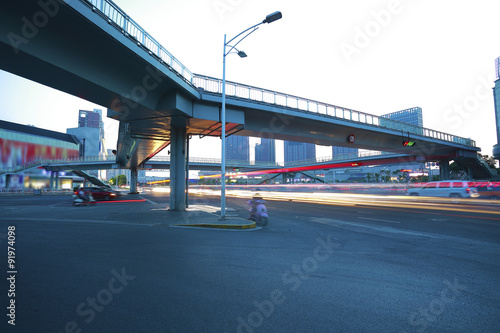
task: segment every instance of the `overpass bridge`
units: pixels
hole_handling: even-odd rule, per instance
[[[255,162],[236,160],[228,160],[226,166],[228,171],[238,168],[238,174],[250,176],[261,175],[269,175],[271,180],[281,174],[292,174],[301,173],[311,178],[316,178],[305,172],[309,171],[342,168],[356,168],[365,166],[413,163],[417,162],[414,156],[406,154],[394,154],[378,152],[362,152],[358,157],[348,154],[339,156],[297,161],[285,164],[281,163]],[[109,170],[121,168],[114,157],[91,157],[75,159],[49,160],[40,160],[24,165],[8,169],[0,170],[0,175],[6,173],[11,174],[25,171],[36,168],[43,168],[51,172],[72,171],[96,185],[101,186],[107,186],[101,181],[85,172],[89,170]],[[221,159],[213,158],[202,158],[190,157],[186,169],[191,170],[199,170],[220,171]],[[171,170],[171,160],[169,156],[156,156],[149,160],[147,164],[142,165],[141,169],[150,170]],[[58,173],[52,173],[52,177]]]
[[[171,155],[171,209],[185,209],[185,183],[188,139],[192,136],[221,136],[222,81],[218,79],[192,73],[131,18],[110,0],[49,0],[45,2],[27,0],[23,1],[9,1],[3,4],[0,14],[0,69],[4,70],[109,108],[107,116],[120,121],[116,161],[120,168],[129,168],[136,177],[136,170],[149,163],[152,157],[170,144]],[[343,107],[233,82],[226,82],[226,133],[304,142],[333,146],[345,146],[408,155],[418,161],[439,161],[445,169],[451,159],[467,167],[474,176],[492,173],[477,158],[478,148],[473,140],[421,127],[414,126]],[[403,146],[401,141],[408,139],[416,143],[413,147]]]

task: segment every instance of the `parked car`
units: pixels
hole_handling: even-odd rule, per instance
[[[428,196],[435,197],[472,198],[479,197],[477,189],[473,187],[469,186],[469,182],[465,181],[438,181],[434,182],[430,182],[426,183],[422,186],[417,188],[411,188],[407,190],[407,195],[414,196]]]
[[[111,189],[96,187],[83,187],[77,189],[74,194],[77,194],[77,191],[82,189],[85,191],[90,191],[90,192],[95,201],[110,200],[115,199],[119,197],[120,193]]]
[[[499,200],[500,198],[500,187],[496,184],[486,183],[482,183],[476,187],[480,198],[485,199]]]

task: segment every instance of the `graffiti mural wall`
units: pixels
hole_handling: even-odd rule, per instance
[[[79,154],[78,149],[73,149],[65,148],[33,143],[12,140],[0,138],[0,169],[7,169],[27,164],[38,160],[55,159],[65,159],[78,158]]]

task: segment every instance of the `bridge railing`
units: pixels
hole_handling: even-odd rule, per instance
[[[226,81],[226,95],[238,98],[250,100],[283,107],[297,109],[301,111],[349,121],[394,130],[401,131],[403,135],[412,134],[436,139],[460,144],[475,147],[475,141],[469,138],[465,138],[426,128],[366,113],[334,105],[316,101],[296,96],[251,86],[233,82]],[[222,80],[217,78],[195,74],[194,73],[193,84],[198,88],[205,92],[218,94],[222,94]]]
[[[279,162],[250,161],[242,160],[232,160],[230,159],[226,160],[226,165],[231,166],[240,166],[244,167],[247,166],[270,167],[297,166],[305,166],[313,164],[340,161],[349,161],[353,159],[376,156],[394,155],[392,153],[376,151],[363,151],[356,153],[351,153],[332,156],[319,157],[312,159],[299,160],[285,163]],[[189,157],[189,163],[206,164],[213,164],[217,165],[221,163],[221,158],[211,158]],[[149,162],[170,162],[170,156],[155,156]]]
[[[45,165],[63,164],[72,163],[84,163],[107,162],[112,162],[116,161],[116,156],[90,156],[88,157],[69,158],[61,159],[38,159],[34,160],[22,165],[16,165],[8,167],[4,167],[0,169],[0,174],[9,173],[15,173]]]
[[[133,20],[111,0],[79,0],[82,2],[90,5],[94,11],[99,11],[110,24],[112,24],[124,34],[132,39],[140,46],[142,46],[147,49],[150,54],[154,55],[183,77],[187,82],[192,83],[193,73],[187,69],[184,65],[169,52],[137,23]]]
[[[270,167],[283,166],[279,163],[269,162],[253,161],[239,160],[226,159],[226,165],[231,166],[251,166],[266,167]],[[204,164],[221,164],[221,158],[207,158],[193,157],[189,157],[189,163]],[[155,156],[148,162],[170,162],[170,156]]]

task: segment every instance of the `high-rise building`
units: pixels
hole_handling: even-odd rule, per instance
[[[275,141],[274,139],[262,138],[260,144],[256,144],[255,149],[255,161],[258,162],[267,162],[274,163],[276,162],[275,145]]]
[[[500,57],[495,60],[495,66],[496,76],[495,85],[493,89],[494,98],[495,116],[496,122],[497,140],[497,144],[493,148],[493,157],[496,159],[500,159]]]
[[[390,119],[398,121],[407,123],[413,125],[423,127],[423,123],[422,108],[418,107],[411,108],[386,114],[381,116],[383,118]],[[383,127],[384,119],[380,119],[380,126],[381,124]]]
[[[80,110],[79,113],[78,124],[78,128],[68,128],[66,133],[74,135],[81,141],[80,155],[83,157],[106,155],[104,136],[104,127],[102,119],[102,111],[98,109],[94,109],[93,111]]]
[[[226,138],[226,159],[232,160],[245,161],[249,162],[249,137],[233,135]]]
[[[297,161],[313,159],[317,158],[316,157],[316,148],[315,144],[298,142],[290,141],[284,141],[284,160],[285,164]]]
[[[495,66],[496,80],[499,80],[500,78],[500,57],[495,59]]]
[[[332,146],[332,156],[333,158],[337,157],[344,158],[351,158],[358,157],[358,152],[359,152],[357,148],[341,147]]]
[[[78,127],[85,127],[100,128],[101,119],[101,115],[99,112],[91,111],[80,110],[79,112],[79,116]]]

